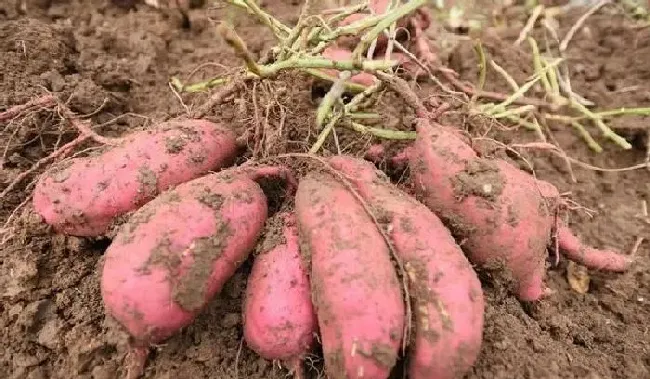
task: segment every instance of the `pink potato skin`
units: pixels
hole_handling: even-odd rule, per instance
[[[263,252],[256,257],[248,280],[244,308],[244,337],[249,347],[265,359],[272,360],[282,360],[294,370],[301,371],[300,364],[313,345],[317,322],[316,316],[311,300],[311,292],[307,268],[300,254],[296,221],[294,213],[283,213],[275,217],[284,222],[283,231],[284,241],[269,250]]]
[[[387,223],[396,253],[404,263],[409,279],[415,317],[415,339],[409,355],[409,379],[458,379],[463,377],[475,363],[481,348],[485,305],[481,284],[471,265],[449,231],[437,216],[421,203],[398,189],[369,162],[346,156],[339,156],[328,159],[331,166],[343,173],[360,195]]]
[[[173,186],[201,176],[211,170],[217,170],[231,164],[236,154],[235,134],[221,125],[202,120],[185,120],[164,123],[154,130],[137,132],[127,136],[122,144],[107,151],[98,156],[73,159],[63,166],[56,167],[43,175],[38,182],[34,191],[33,204],[37,213],[58,232],[78,236],[98,236],[106,233],[114,220],[118,217],[136,209],[152,199],[161,192]]]
[[[533,301],[540,299],[544,292],[543,284],[545,273],[546,249],[552,241],[552,235],[557,226],[557,236],[560,250],[565,252],[568,258],[584,265],[589,268],[611,271],[625,271],[634,260],[630,258],[610,251],[603,251],[585,246],[564,224],[555,221],[560,198],[558,189],[550,183],[540,180],[502,160],[489,160],[479,158],[474,150],[452,129],[421,118],[415,123],[418,136],[412,148],[408,152],[411,175],[417,196],[452,228],[462,235],[462,245],[473,263],[484,266],[490,266],[501,263],[509,270],[517,285],[516,293],[520,300]],[[464,193],[454,183],[469,179],[474,193]]]
[[[298,185],[295,208],[298,221],[302,255],[311,256],[311,279],[312,296],[318,319],[325,362],[325,371],[329,378],[341,378],[386,379],[395,364],[403,334],[405,311],[399,282],[390,258],[388,249],[377,228],[361,205],[346,188],[327,174],[310,173]]]
[[[145,347],[149,344],[161,342],[192,322],[195,317],[222,287],[253,249],[267,219],[267,199],[258,184],[245,175],[233,175],[229,170],[195,179],[164,193],[135,212],[128,223],[123,225],[106,252],[101,281],[101,292],[106,312],[119,322],[134,338],[137,346]]]
[[[520,299],[530,301],[539,299],[543,293],[543,281],[545,274],[546,248],[551,236],[556,198],[543,198],[531,176],[504,161],[480,159],[472,148],[449,128],[419,119],[416,125],[418,136],[409,154],[411,174],[417,196],[455,231],[461,234],[461,244],[473,263],[481,265],[503,264],[511,273],[517,285],[516,293]],[[479,191],[485,190],[484,194],[463,193],[455,185],[463,176],[468,177],[474,172],[473,181]]]

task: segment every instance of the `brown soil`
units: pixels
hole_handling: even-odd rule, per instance
[[[193,9],[190,13],[191,26],[185,29],[180,15],[139,5],[131,10],[115,6],[109,0],[75,1],[10,0],[0,3],[0,110],[26,102],[48,90],[66,100],[75,113],[89,115],[99,134],[117,137],[126,131],[185,114],[186,110],[205,101],[206,95],[184,96],[182,104],[166,83],[172,75],[185,80],[198,65],[209,62],[233,67],[239,61],[218,37],[210,20],[227,19],[233,23],[254,54],[261,55],[273,42],[271,33],[254,20],[226,7]],[[500,284],[481,272],[487,303],[483,351],[469,378],[650,378],[650,255],[646,241],[637,250],[637,263],[628,274],[607,276],[592,271],[589,292],[583,295],[569,288],[565,261],[550,271],[548,285],[555,293],[535,306],[521,304]],[[104,314],[99,289],[99,270],[108,241],[56,236],[26,210],[12,230],[14,237],[0,247],[0,378],[121,378],[126,347],[125,337]],[[197,321],[150,354],[146,378],[284,378],[287,372],[253,354],[241,341],[241,302],[250,262],[242,267]],[[606,108],[644,106],[650,99],[650,28],[633,28],[627,18],[604,11],[588,20],[587,28],[577,33],[567,53],[574,69],[572,84],[575,91]],[[592,218],[582,211],[571,212],[571,226],[592,245],[630,251],[637,237],[648,237],[648,220],[643,218],[641,202],[650,200],[649,171],[602,172],[573,166],[576,182],[572,182],[565,160],[544,151],[526,153],[538,176],[557,185],[562,192],[570,191],[572,200],[597,212]],[[265,136],[245,156],[268,157],[285,151],[306,151],[318,132],[309,128],[313,121],[314,100],[309,78],[284,75],[276,81],[247,86],[247,94],[225,104],[209,114],[240,131]],[[0,161],[0,190],[39,159],[74,137],[74,132],[48,110],[38,110],[0,129],[1,147],[10,144]],[[570,156],[600,167],[627,167],[645,159],[645,116],[628,116],[611,123],[623,131],[635,147],[625,152],[598,137],[606,151],[598,155],[590,151],[576,133],[562,124],[551,126],[555,139]],[[520,83],[532,74],[528,49],[511,47],[521,28],[516,27],[483,37],[485,51]],[[476,81],[476,62],[471,43],[461,43],[445,60],[467,80]],[[31,191],[30,177],[1,200],[0,220],[2,224]],[[284,22],[295,22],[301,1],[269,0],[261,3]],[[361,156],[372,140],[343,132],[338,141],[343,151]],[[387,125],[407,129],[409,113],[393,106],[383,111]],[[455,108],[445,117],[474,132],[483,133],[485,124],[460,116]],[[493,132],[503,143],[534,139],[533,132]],[[489,89],[505,91],[508,85],[491,70],[488,76]],[[222,72],[218,65],[205,66],[192,80],[205,79]],[[563,33],[574,23],[577,14],[561,20]],[[423,83],[420,92],[431,96],[437,87]]]

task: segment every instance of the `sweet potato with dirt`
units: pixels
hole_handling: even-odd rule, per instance
[[[126,224],[122,225],[106,252],[101,278],[101,292],[106,313],[119,322],[133,338],[136,356],[136,371],[141,364],[149,344],[161,342],[192,322],[205,306],[217,293],[254,248],[267,218],[267,198],[256,180],[265,177],[281,176],[293,187],[292,177],[286,168],[270,166],[246,170],[227,170],[207,175],[182,184],[162,194],[135,212]]]
[[[307,268],[300,254],[296,221],[294,213],[282,213],[272,219],[279,232],[267,228],[264,246],[267,249],[256,256],[248,280],[244,305],[244,337],[248,346],[262,357],[269,360],[279,360],[286,364],[298,379],[303,377],[302,361],[313,345],[317,322],[311,299],[311,293]]]
[[[302,254],[311,258],[311,284],[313,301],[318,318],[327,376],[333,378],[353,378],[382,379],[387,378],[397,359],[405,321],[405,309],[397,275],[391,261],[388,248],[377,227],[362,206],[344,186],[329,174],[312,172],[300,181],[296,195],[295,209],[298,221]]]
[[[73,159],[51,169],[42,176],[35,187],[33,202],[36,212],[57,231],[76,236],[98,236],[106,233],[111,225],[118,217],[136,209],[152,199],[161,192],[173,186],[201,176],[211,170],[218,170],[232,163],[236,153],[235,133],[221,125],[203,120],[190,120],[166,122],[151,130],[136,132],[124,138],[120,145],[96,156]]]
[[[415,316],[414,330],[415,334],[408,356],[408,371],[410,379],[453,379],[462,378],[474,364],[481,349],[485,306],[481,284],[470,263],[442,221],[425,206],[390,183],[389,179],[368,162],[348,156],[337,156],[328,160],[332,167],[344,174],[354,188],[373,210],[391,238],[396,254],[403,262],[408,278],[413,311]]]
[[[416,125],[418,137],[409,153],[411,177],[418,197],[450,227],[473,263],[489,267],[502,266],[509,271],[516,285],[516,293],[520,299],[530,301],[538,300],[543,294],[543,282],[545,274],[546,251],[551,242],[559,201],[559,192],[552,184],[536,180],[532,176],[503,160],[482,158],[452,129],[418,118]],[[623,269],[629,265],[630,259],[612,252],[593,259],[585,258],[581,262],[598,266],[605,256],[617,263],[602,268]],[[559,247],[571,247],[567,242],[568,234],[560,233]],[[594,257],[596,250],[581,249],[581,253]]]

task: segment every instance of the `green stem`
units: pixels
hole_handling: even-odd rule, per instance
[[[344,92],[345,88],[344,82],[350,77],[350,71],[345,71],[341,73],[340,78],[336,80],[327,93],[323,98],[317,110],[316,117],[316,122],[317,130],[321,130],[326,119],[332,112],[335,103],[340,99]]]
[[[352,119],[375,120],[378,120],[382,118],[379,114],[366,112],[359,112],[357,113],[351,113],[347,115]]]
[[[325,127],[320,134],[317,140],[314,144],[309,151],[310,154],[315,154],[323,145],[325,141],[333,129],[336,123],[342,118],[342,114],[340,113],[333,116]]]
[[[268,27],[272,30],[278,39],[284,39],[290,33],[291,29],[259,7],[254,1],[248,0],[226,0],[232,4],[248,10],[254,14]]]
[[[548,79],[547,74],[548,70],[543,66],[541,61],[539,49],[536,41],[532,37],[528,37],[528,41],[531,47],[533,56],[533,62],[535,71],[539,76],[543,84],[545,91],[550,94],[553,93],[551,85]]]
[[[335,69],[341,71],[356,71],[358,70],[370,72],[387,70],[400,63],[396,60],[390,61],[381,61],[377,60],[371,61],[363,61],[359,68],[353,60],[340,60],[340,61],[316,57],[305,58],[297,57],[293,57],[287,60],[275,63],[265,66],[259,66],[260,76],[265,77],[276,75],[279,71],[287,69]]]
[[[631,149],[633,146],[622,137],[618,135],[614,132],[598,117],[591,111],[583,105],[578,102],[572,100],[570,104],[573,108],[579,111],[589,118],[595,122],[596,126],[600,129],[603,134],[605,138],[609,139],[624,149]]]
[[[410,131],[404,131],[385,129],[366,126],[355,122],[350,122],[345,124],[355,131],[364,134],[370,134],[376,137],[384,139],[395,140],[416,140],[416,132]]]
[[[564,60],[559,58],[552,62],[551,62],[544,68],[539,72],[534,75],[533,79],[521,86],[518,91],[514,93],[501,103],[500,103],[495,106],[495,110],[503,112],[507,106],[511,104],[521,97],[538,81],[543,77],[545,78],[545,75],[547,71],[555,67]]]
[[[336,82],[337,78],[329,75],[321,71],[314,69],[301,69],[311,75],[323,80],[326,80],[332,82]],[[363,92],[368,87],[349,81],[345,81],[346,90],[350,92],[355,93]]]
[[[380,16],[380,20],[361,38],[360,42],[355,49],[353,53],[353,57],[361,57],[364,51],[366,51],[370,45],[382,32],[390,27],[390,25],[424,5],[429,1],[427,0],[412,0]]]
[[[570,123],[578,132],[585,141],[589,147],[597,153],[601,153],[603,151],[602,147],[598,144],[584,127],[583,125],[576,121],[571,121]]]
[[[497,64],[494,60],[490,60],[490,63],[493,69],[497,71],[506,81],[509,84],[513,91],[518,91],[520,87],[519,86],[512,76],[503,68]]]
[[[365,2],[354,6],[332,10],[336,14],[327,21],[331,25],[345,19],[349,16],[363,11],[366,9],[368,4]]]
[[[518,116],[524,113],[526,113],[534,111],[537,108],[533,105],[525,105],[523,106],[507,110],[503,112],[497,113],[490,116],[496,119],[503,118],[508,118],[514,116]]]
[[[623,115],[641,115],[645,116],[650,115],[650,107],[628,108],[621,108],[607,111],[593,112],[593,115],[600,118]]]
[[[257,63],[248,49],[245,43],[234,30],[234,29],[222,22],[218,25],[217,30],[220,35],[230,47],[234,49],[237,55],[245,62],[248,69],[250,71],[257,75],[261,76],[261,66],[257,64]]]
[[[487,73],[486,60],[486,56],[481,41],[477,40],[474,47],[479,58],[479,73],[478,90],[481,91],[484,89],[486,78]]]

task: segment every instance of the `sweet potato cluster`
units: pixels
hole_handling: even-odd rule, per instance
[[[625,271],[631,261],[625,256],[584,246],[567,227],[556,222],[559,194],[556,188],[501,160],[481,158],[455,130],[417,118],[417,139],[408,151],[410,175],[417,197],[404,193],[370,162],[349,156],[314,158],[318,165],[298,181],[288,166],[232,166],[237,154],[236,136],[225,126],[202,120],[173,121],[124,138],[122,144],[90,157],[76,158],[48,170],[36,184],[33,201],[35,211],[59,233],[87,237],[115,234],[105,254],[100,290],[107,315],[118,321],[133,338],[132,376],[141,374],[149,346],[166,340],[193,321],[251,254],[255,255],[243,306],[245,339],[248,346],[266,359],[283,361],[299,377],[303,376],[302,361],[312,350],[318,335],[329,378],[387,378],[400,359],[406,359],[409,378],[460,378],[472,367],[481,349],[484,314],[483,291],[473,265],[492,267],[496,261],[516,282],[515,295],[522,300],[535,301],[542,297],[547,251],[556,241],[567,257],[588,267],[612,271]],[[278,179],[285,183],[286,203],[280,212],[271,215],[261,180]]]

